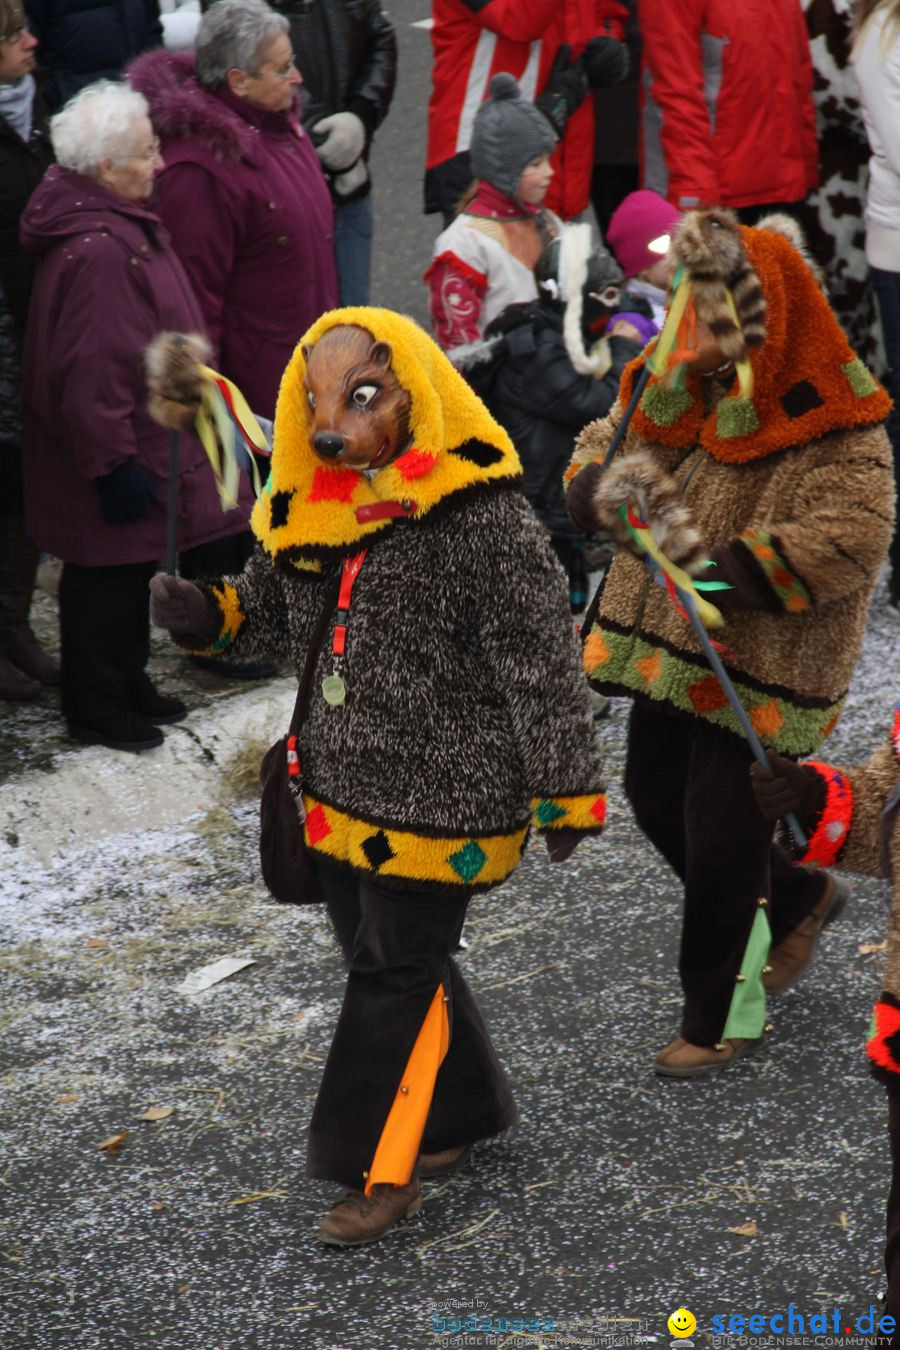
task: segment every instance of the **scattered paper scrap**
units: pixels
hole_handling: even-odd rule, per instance
[[[63,1094],[58,1094],[55,1098],[56,1104],[63,1105],[74,1103],[79,1100],[79,1093],[65,1093]]]
[[[757,1235],[758,1229],[756,1222],[751,1221],[741,1225],[729,1228],[729,1231],[737,1235],[745,1237],[751,1237]]]
[[[864,956],[879,953],[886,951],[887,945],[886,940],[876,943],[866,943],[859,945],[858,950],[859,955]]]
[[[148,1107],[136,1117],[139,1120],[155,1122],[164,1120],[171,1116],[174,1112],[174,1107]]]
[[[97,1145],[97,1149],[112,1154],[116,1154],[130,1135],[132,1131],[124,1131],[110,1137]]]
[[[150,1208],[155,1212],[159,1212],[164,1211],[167,1207],[166,1203],[161,1200],[155,1200]]]
[[[849,1225],[848,1217],[846,1211],[841,1211],[839,1214],[839,1223],[841,1228],[845,1230],[848,1229]]]
[[[189,973],[175,991],[185,995],[194,995],[207,989],[252,964],[256,964],[255,959],[247,957],[224,957]]]

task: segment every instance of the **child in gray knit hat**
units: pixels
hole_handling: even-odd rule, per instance
[[[550,160],[558,139],[549,121],[534,104],[522,98],[514,77],[501,71],[490,81],[489,96],[475,115],[470,151],[471,165],[476,176],[471,195],[449,227],[436,240],[431,264],[425,274],[434,336],[444,350],[479,340],[487,324],[509,304],[538,299],[533,269],[547,241],[561,230],[561,221],[542,205],[554,173]]]

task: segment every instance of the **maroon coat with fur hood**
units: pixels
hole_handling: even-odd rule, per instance
[[[192,55],[173,55],[161,50],[141,56],[128,70],[129,82],[147,98],[166,166],[158,180],[155,203],[193,285],[211,337],[218,349],[219,369],[237,383],[255,411],[272,418],[280,380],[298,339],[321,313],[338,305],[331,197],[316,153],[294,114],[267,112],[250,106],[223,87],[211,92],[196,81]]]
[[[22,217],[21,235],[24,248],[39,258],[23,357],[26,514],[29,534],[43,548],[70,563],[92,567],[152,561],[165,556],[169,435],[147,414],[143,354],[150,341],[162,330],[203,331],[203,321],[188,281],[159,219],[142,205],[119,198],[94,181],[54,165],[34,193]],[[253,495],[244,475],[240,508],[223,514],[209,463],[197,438],[184,434],[181,443],[177,545],[180,549],[245,530]],[[133,456],[151,481],[158,499],[144,518],[112,526],[103,520],[95,479],[109,472]]]

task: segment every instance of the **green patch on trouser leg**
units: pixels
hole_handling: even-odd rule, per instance
[[[755,1039],[762,1035],[765,1024],[766,998],[762,975],[771,945],[771,934],[765,906],[760,906],[756,912],[728,1013],[722,1037],[723,1042],[734,1038]]]

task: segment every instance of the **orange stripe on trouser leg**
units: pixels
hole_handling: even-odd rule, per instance
[[[377,1184],[407,1185],[412,1177],[433,1096],[437,1074],[449,1046],[449,1026],[443,988],[439,985],[411,1052],[398,1090],[381,1134],[366,1182],[365,1193],[369,1195]]]

